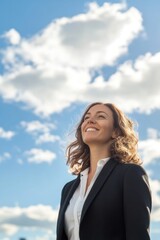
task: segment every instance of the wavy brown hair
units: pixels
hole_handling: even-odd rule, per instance
[[[77,129],[75,133],[75,138],[76,138],[72,143],[71,142],[67,148],[67,164],[69,165],[70,169],[73,174],[78,174],[85,169],[90,166],[90,151],[88,145],[83,142],[81,131],[81,126],[84,120],[84,118],[89,109],[95,105],[100,104],[102,104],[109,108],[112,112],[114,121],[114,129],[115,129],[117,133],[117,137],[113,139],[111,144],[110,149],[111,156],[115,156],[118,161],[122,163],[133,163],[139,165],[141,164],[141,161],[139,157],[137,152],[138,138],[135,131],[134,130],[134,122],[127,117],[124,113],[113,104],[111,103],[107,103],[95,102],[88,106],[83,115],[77,127]]]

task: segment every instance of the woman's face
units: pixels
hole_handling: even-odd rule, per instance
[[[106,106],[102,104],[99,104],[92,106],[85,115],[84,118],[84,120],[81,126],[81,130],[82,138],[85,144],[89,145],[87,146],[96,145],[106,145],[104,146],[110,145],[111,139],[115,137],[114,127],[114,123],[112,111]]]

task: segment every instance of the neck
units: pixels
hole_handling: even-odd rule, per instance
[[[96,170],[98,161],[101,159],[105,158],[110,157],[110,153],[106,147],[93,146],[91,147],[90,148],[90,168],[89,172],[92,173],[94,173]]]

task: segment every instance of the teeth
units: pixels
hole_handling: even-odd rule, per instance
[[[85,131],[87,132],[92,131],[97,131],[97,129],[93,128],[89,128]]]

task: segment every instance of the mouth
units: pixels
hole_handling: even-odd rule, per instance
[[[86,128],[85,132],[92,132],[99,131],[97,128],[89,127],[87,128]]]

